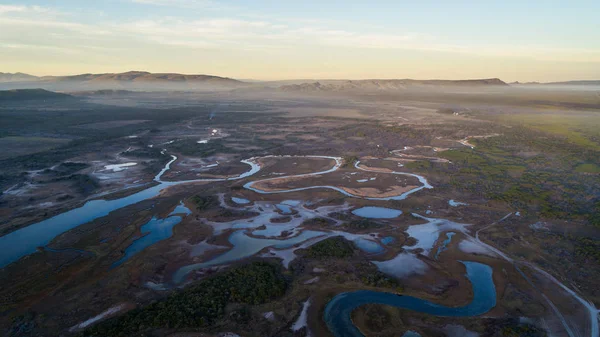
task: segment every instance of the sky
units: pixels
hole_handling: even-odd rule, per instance
[[[241,79],[277,80],[284,79],[363,79],[374,78],[457,79],[498,77],[506,81],[556,81],[582,79],[600,79],[600,1],[506,0],[501,1],[423,0],[418,1],[390,0],[353,1],[311,0],[294,1],[238,0],[56,0],[52,1],[0,0],[0,72],[23,72],[35,75],[66,75],[84,73],[123,72],[133,70],[226,76]]]

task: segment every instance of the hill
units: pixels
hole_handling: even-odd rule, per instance
[[[66,99],[73,98],[73,96],[65,94],[49,91],[42,89],[15,89],[11,90],[0,91],[0,101],[6,102],[13,101],[20,101],[43,100],[49,100]]]
[[[600,84],[600,80],[575,80],[573,81],[554,82],[544,83],[546,85],[586,85],[599,86]]]
[[[409,79],[387,80],[355,80],[333,81],[307,83],[284,85],[280,86],[279,90],[291,92],[292,91],[340,91],[363,90],[399,90],[411,87],[433,87],[458,86],[462,87],[481,86],[508,86],[508,84],[496,78],[491,79],[455,80],[417,80]]]
[[[123,73],[87,74],[74,75],[70,76],[50,76],[42,77],[41,80],[46,81],[54,81],[58,82],[63,81],[97,82],[183,82],[205,82],[234,85],[243,84],[244,82],[229,78],[209,75],[190,75],[174,73],[154,73],[139,71],[130,71]]]
[[[121,90],[158,90],[162,91],[177,90],[217,90],[232,89],[251,85],[244,82],[225,77],[206,75],[191,75],[172,73],[153,73],[141,71],[130,71],[123,73],[84,74],[65,76],[24,77],[10,76],[0,77],[0,88],[6,89],[21,88],[43,88],[48,90],[71,91],[114,89]]]
[[[0,82],[16,82],[33,81],[37,81],[39,78],[35,76],[23,73],[18,72],[16,73],[6,73],[0,72]]]

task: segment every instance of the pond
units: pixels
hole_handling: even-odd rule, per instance
[[[282,214],[292,214],[293,211],[289,205],[282,204],[278,204],[277,203],[276,208],[280,210]]]
[[[354,210],[351,212],[355,215],[360,216],[365,218],[384,219],[396,218],[402,214],[403,211],[382,207],[365,206],[367,207],[362,207]]]
[[[177,216],[171,216],[164,219],[158,219],[154,217],[140,228],[143,236],[133,241],[126,249],[123,257],[111,265],[111,269],[119,266],[133,256],[150,246],[158,242],[166,239],[172,236],[172,228],[181,221],[183,217]]]
[[[243,205],[245,204],[249,204],[250,202],[250,200],[242,198],[234,197],[231,198],[234,203]]]
[[[368,253],[373,254],[377,254],[381,253],[386,250],[385,249],[375,241],[363,238],[359,238],[355,240],[354,239],[354,244],[361,250]]]
[[[395,238],[391,236],[386,236],[388,237],[385,237],[381,239],[381,243],[386,244],[384,245],[389,245],[393,243],[395,240]]]

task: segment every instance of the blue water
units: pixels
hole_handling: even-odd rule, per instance
[[[394,237],[390,236],[388,236],[383,238],[382,237],[381,242],[384,243],[382,244],[389,245],[395,241]]]
[[[159,184],[123,198],[112,200],[105,200],[101,199],[88,201],[81,207],[74,209],[20,229],[0,237],[0,269],[26,255],[34,253],[37,247],[45,246],[58,235],[76,227],[107,215],[111,212],[156,196],[164,189],[175,185],[205,181],[229,181],[241,179],[251,176],[260,170],[260,166],[248,160],[240,161],[251,166],[250,170],[235,177],[219,179],[201,179],[173,182],[160,181],[163,174],[170,169],[170,165],[177,160],[177,156],[171,156],[172,158],[154,178]]]
[[[353,310],[363,305],[373,303],[387,305],[437,316],[454,317],[468,317],[482,315],[496,306],[496,292],[492,276],[492,268],[484,264],[475,262],[461,261],[466,267],[466,275],[472,285],[473,293],[473,299],[468,305],[461,307],[448,307],[411,296],[406,296],[383,292],[363,290],[338,294],[327,304],[324,314],[324,319],[331,333],[337,337],[362,337],[361,332],[353,325],[350,314]]]
[[[374,254],[378,254],[383,252],[385,249],[380,245],[376,242],[374,241],[362,238],[358,238],[358,239],[354,241],[354,244],[360,249],[368,253]]]
[[[414,331],[410,330],[406,331],[402,336],[403,337],[423,337],[420,334]]]
[[[289,205],[281,204],[276,204],[278,205],[274,205],[281,211],[282,214],[291,214],[293,212],[290,206]]]
[[[192,213],[191,210],[186,207],[183,203],[184,202],[180,202],[180,203],[169,215],[169,216],[177,214],[183,214],[188,215]]]
[[[187,275],[192,271],[200,269],[228,263],[252,256],[267,247],[272,247],[276,249],[285,249],[315,237],[324,235],[327,233],[315,231],[304,231],[299,235],[286,239],[259,239],[248,236],[242,229],[231,234],[228,241],[233,245],[232,249],[206,262],[188,265],[177,270],[173,277],[173,282],[177,284],[184,280]]]
[[[242,198],[235,197],[231,197],[232,201],[237,204],[246,204],[250,203],[250,200]]]
[[[37,247],[45,246],[58,235],[64,232],[86,223],[107,215],[114,210],[154,197],[162,190],[172,185],[168,183],[163,183],[120,199],[110,200],[94,200],[86,202],[83,206],[12,232],[4,236],[0,237],[0,247],[2,247],[0,255],[0,268],[19,259],[24,256],[35,252]]]
[[[452,238],[456,233],[452,232],[448,232],[447,234],[446,232],[447,239],[445,239],[440,247],[439,246],[435,255],[435,260],[437,260],[440,254],[445,250],[446,250],[447,245],[450,243]]]
[[[383,207],[376,207],[368,206],[353,210],[352,213],[358,216],[369,218],[384,219],[395,218],[402,214],[402,211]]]
[[[120,265],[130,258],[151,245],[168,238],[172,236],[172,228],[181,221],[183,217],[177,216],[171,216],[164,219],[158,219],[154,217],[140,228],[143,236],[133,241],[131,245],[126,248],[124,256],[120,259],[112,264],[110,268],[114,268]]]

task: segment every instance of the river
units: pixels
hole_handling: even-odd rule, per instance
[[[492,268],[487,265],[475,262],[461,261],[466,266],[466,275],[471,283],[473,291],[473,299],[468,305],[461,307],[448,307],[425,300],[410,296],[399,295],[391,293],[363,290],[342,293],[335,296],[327,305],[324,312],[324,319],[331,333],[337,337],[362,337],[363,335],[352,322],[351,314],[354,309],[366,304],[383,304],[437,316],[456,317],[465,317],[481,315],[492,309],[496,304],[496,292],[492,276]]]

